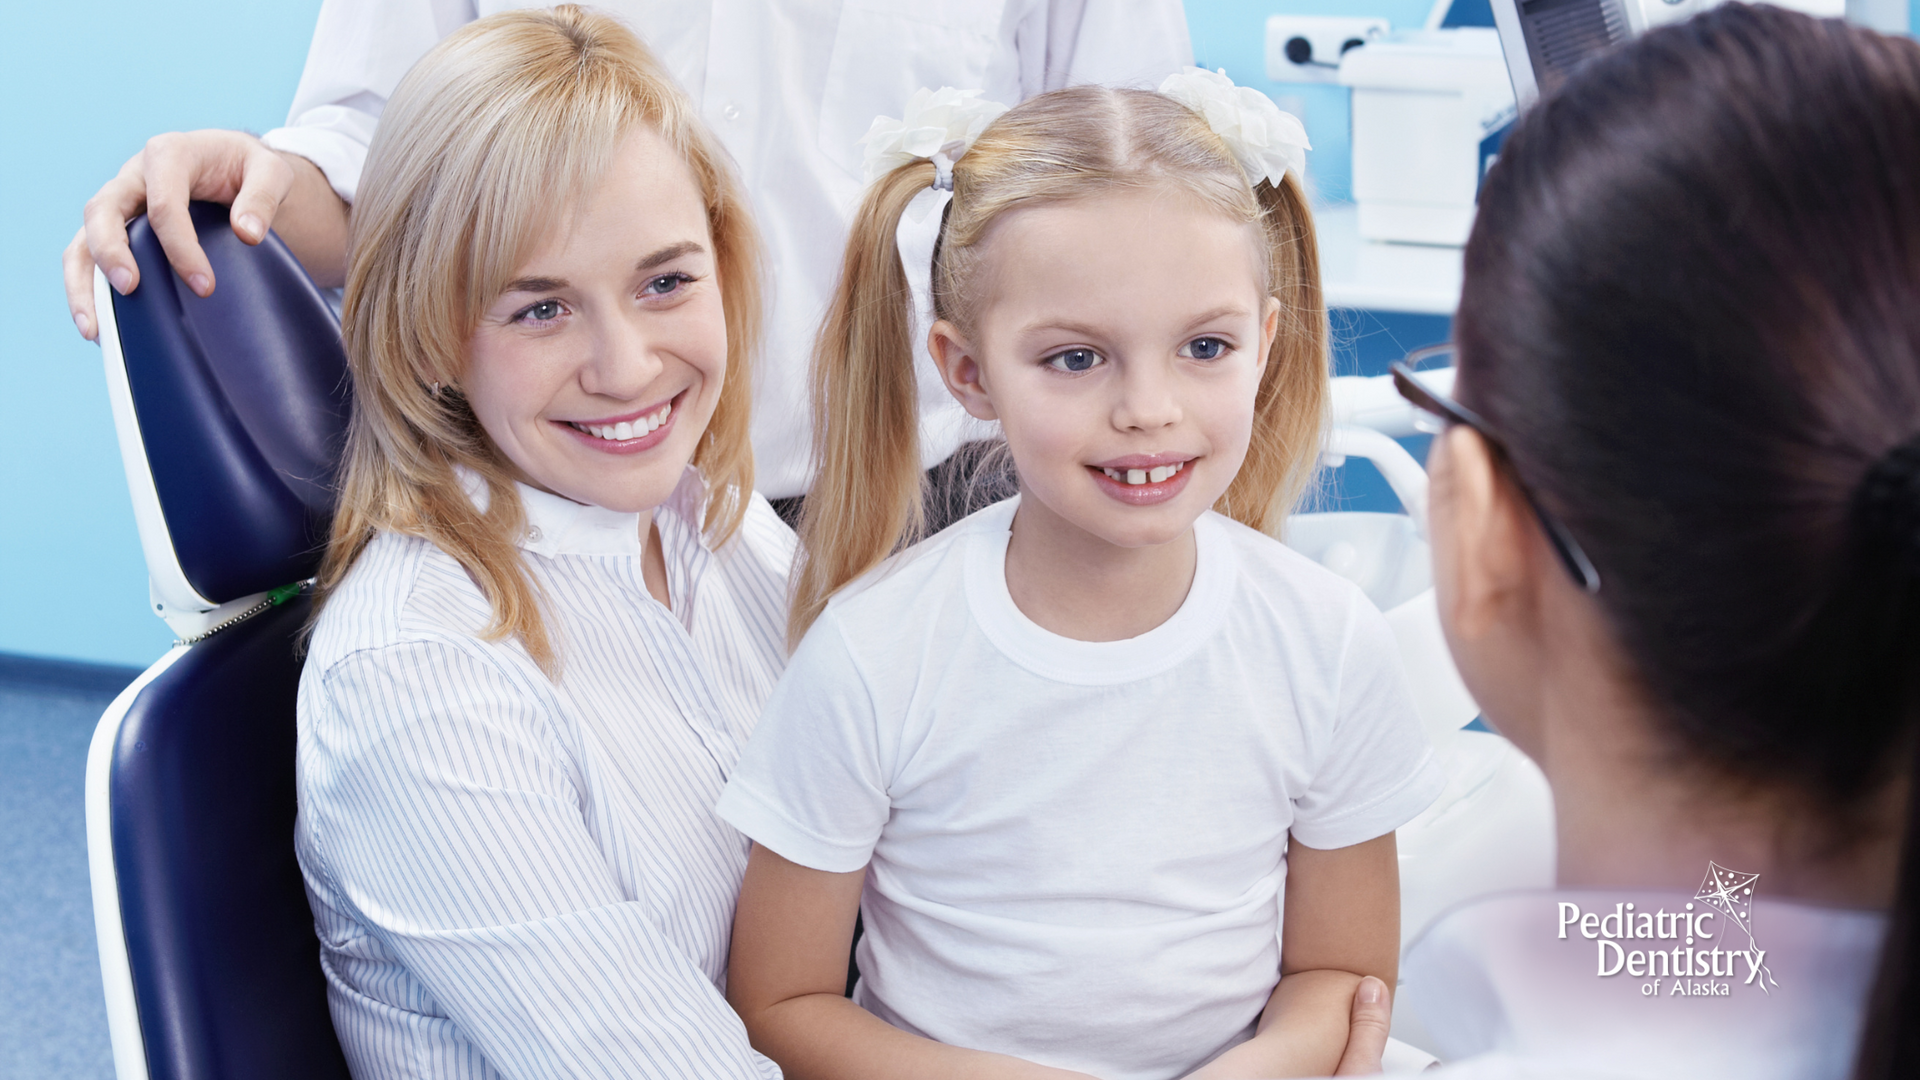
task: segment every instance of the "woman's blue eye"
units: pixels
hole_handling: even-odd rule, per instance
[[[556,300],[546,300],[534,304],[524,309],[515,317],[515,321],[524,321],[547,322],[558,318],[564,310],[560,302]]]
[[[1091,349],[1069,349],[1047,358],[1047,364],[1057,370],[1070,373],[1086,372],[1098,364],[1102,358]]]
[[[1179,353],[1184,356],[1199,360],[1209,360],[1216,359],[1225,353],[1229,348],[1228,344],[1219,338],[1201,337],[1187,343]]]

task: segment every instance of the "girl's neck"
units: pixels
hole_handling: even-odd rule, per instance
[[[1166,622],[1181,607],[1192,583],[1197,563],[1197,547],[1192,527],[1167,544],[1133,548],[1116,546],[1077,527],[1052,512],[1038,499],[1023,498],[1015,515],[1005,563],[1005,575],[1010,595],[1022,614],[1040,627],[1063,637],[1086,641],[1116,641],[1138,636]]]

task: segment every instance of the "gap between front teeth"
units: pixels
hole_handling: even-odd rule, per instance
[[[1185,463],[1181,462],[1172,465],[1156,467],[1150,470],[1136,469],[1121,470],[1103,467],[1102,472],[1111,479],[1133,486],[1162,482],[1181,471]]]
[[[633,421],[610,425],[590,425],[572,424],[575,428],[601,439],[611,441],[623,441],[648,434],[662,425],[671,414],[671,401],[653,413]]]

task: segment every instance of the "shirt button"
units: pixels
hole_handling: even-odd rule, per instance
[[[528,542],[539,543],[542,539],[542,535],[541,530],[537,527],[529,527],[526,534]]]
[[[737,121],[743,113],[737,103],[728,102],[722,109],[722,116],[729,121]]]

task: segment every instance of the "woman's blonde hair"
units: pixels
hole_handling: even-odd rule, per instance
[[[1264,249],[1262,291],[1281,300],[1280,323],[1256,396],[1254,429],[1245,462],[1215,509],[1259,530],[1274,534],[1311,477],[1321,436],[1327,381],[1327,320],[1321,290],[1314,230],[1306,199],[1294,176],[1252,187],[1228,147],[1197,113],[1161,93],[1085,86],[1038,95],[996,119],[954,167],[954,194],[936,249],[932,276],[935,314],[970,334],[984,288],[981,243],[995,219],[1019,207],[1129,189],[1174,187],[1255,228]],[[934,166],[924,159],[900,166],[874,183],[856,214],[839,284],[815,348],[812,396],[818,475],[806,501],[789,634],[797,642],[836,591],[921,534],[923,518],[909,287],[896,246],[898,220],[909,201],[933,182]]]
[[[496,14],[461,29],[428,53],[401,81],[382,115],[353,210],[342,330],[354,383],[354,411],[345,449],[340,498],[318,583],[323,602],[378,530],[389,530],[426,538],[460,562],[492,604],[488,640],[516,637],[549,674],[557,669],[536,591],[515,543],[526,523],[510,470],[459,392],[471,335],[481,316],[540,242],[565,224],[570,208],[599,182],[629,132],[644,123],[678,151],[703,192],[728,336],[727,369],[715,411],[692,459],[710,486],[703,527],[716,545],[730,537],[742,519],[753,480],[749,430],[750,363],[760,330],[759,246],[742,196],[719,148],[676,83],[631,31],[610,17],[567,6]],[[482,477],[491,496],[483,513],[465,491],[457,469]]]

